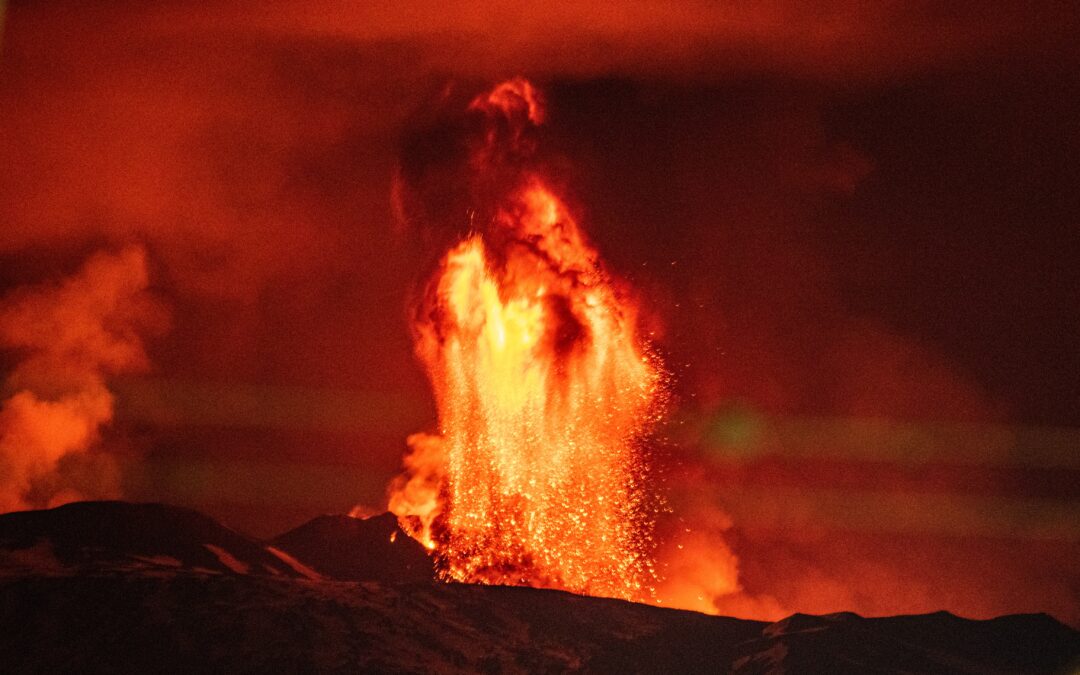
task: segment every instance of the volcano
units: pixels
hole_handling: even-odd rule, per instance
[[[375,581],[396,583],[433,580],[435,574],[432,561],[422,546],[410,537],[400,528],[396,517],[387,513],[365,519],[360,519],[342,515],[327,515],[321,516],[277,537],[271,542],[274,549],[288,553],[329,578],[353,581]]]
[[[978,622],[945,613],[868,619],[848,613],[819,616],[797,614],[775,623],[712,616],[554,590],[437,582],[423,551],[387,514],[363,520],[325,515],[266,543],[244,536],[193,510],[157,504],[90,502],[0,516],[0,659],[7,672],[193,672],[197,671],[440,672],[816,672],[1055,673],[1080,665],[1080,633],[1045,614],[1007,616]]]

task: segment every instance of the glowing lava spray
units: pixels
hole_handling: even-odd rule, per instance
[[[415,349],[433,383],[440,433],[413,435],[403,474],[391,485],[389,507],[416,538],[433,550],[443,578],[471,582],[549,587],[596,595],[637,599],[647,597],[654,576],[650,557],[651,515],[644,487],[640,444],[659,416],[663,391],[660,366],[636,332],[636,310],[625,289],[612,279],[566,207],[530,161],[535,145],[531,135],[545,119],[542,102],[530,82],[515,78],[473,99],[465,112],[468,140],[464,170],[474,175],[470,197],[471,230],[444,254],[415,309]]]

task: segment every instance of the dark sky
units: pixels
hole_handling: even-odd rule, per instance
[[[545,141],[565,196],[616,274],[635,285],[647,327],[672,372],[676,404],[658,452],[675,517],[711,519],[738,557],[747,591],[773,595],[788,609],[881,612],[951,609],[972,614],[1050,610],[1076,624],[1080,612],[1080,328],[1080,90],[1077,12],[1069,3],[894,3],[776,1],[761,3],[583,3],[564,9],[473,3],[368,3],[348,10],[323,2],[153,3],[8,3],[0,52],[0,290],[10,298],[75,275],[88,257],[142,247],[147,278],[116,297],[154,306],[152,312],[103,323],[146,351],[144,360],[84,359],[65,387],[105,378],[117,411],[89,452],[115,458],[110,481],[86,478],[95,469],[59,467],[85,497],[99,492],[192,505],[258,535],[269,535],[321,512],[383,507],[386,482],[398,470],[407,434],[433,427],[435,406],[410,344],[405,307],[410,291],[439,250],[394,219],[390,187],[403,140],[449,92],[475,92],[501,78],[523,73],[546,91],[550,115]],[[47,397],[59,388],[27,356],[37,344],[8,336],[3,354],[8,397],[27,386]]]

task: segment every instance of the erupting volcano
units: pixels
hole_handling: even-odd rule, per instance
[[[456,214],[470,230],[443,255],[415,308],[414,345],[435,391],[440,433],[410,436],[406,470],[391,486],[389,507],[411,534],[434,552],[441,577],[458,581],[558,588],[588,594],[634,599],[649,597],[654,574],[650,553],[651,503],[643,488],[645,468],[640,445],[662,411],[662,368],[636,331],[636,310],[627,290],[609,274],[565,204],[545,179],[534,158],[537,129],[546,115],[538,92],[525,80],[515,78],[475,98],[465,109],[463,165],[467,210]]]

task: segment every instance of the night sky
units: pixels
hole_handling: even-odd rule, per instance
[[[970,616],[1045,610],[1076,626],[1080,620],[1080,189],[1080,12],[1066,3],[897,3],[772,1],[763,3],[581,3],[566,9],[473,3],[364,3],[362,8],[320,2],[122,3],[7,2],[0,50],[0,333],[4,399],[26,390],[45,400],[107,386],[116,411],[72,458],[37,469],[20,506],[44,506],[69,493],[191,505],[256,536],[272,535],[322,512],[380,511],[409,434],[435,426],[434,402],[410,341],[407,305],[446,242],[397,218],[392,183],[409,143],[448,99],[471,95],[503,78],[524,74],[545,91],[549,113],[543,144],[561,191],[615,274],[635,288],[643,333],[650,336],[671,372],[672,410],[654,445],[655,487],[670,503],[660,534],[688,525],[717,535],[750,597],[771,597],[787,611],[888,613],[947,610]],[[0,469],[19,464],[11,402],[0,416]],[[53,340],[48,316],[96,328]],[[445,217],[466,231],[467,213]]]

